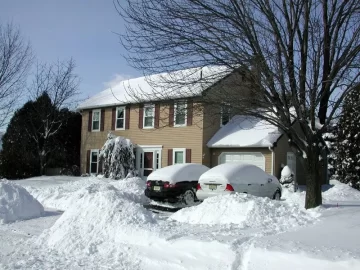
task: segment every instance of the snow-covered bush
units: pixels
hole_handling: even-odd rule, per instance
[[[336,153],[338,138],[337,134],[339,133],[337,123],[333,123],[329,125],[327,132],[323,134],[323,138],[327,146],[329,152],[328,153],[328,175],[331,179],[334,174],[336,174],[336,166],[337,158]]]
[[[99,155],[103,173],[106,178],[118,179],[122,179],[126,177],[135,175],[135,163],[134,146],[130,140],[120,136],[115,136],[111,133],[108,133],[108,138],[101,150]]]
[[[360,101],[360,87],[351,92],[346,98],[342,115],[339,121],[337,139],[337,145],[335,153],[336,159],[336,172],[338,180],[360,190],[360,113],[359,109]]]

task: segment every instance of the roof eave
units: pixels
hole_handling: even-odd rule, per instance
[[[93,109],[97,109],[109,107],[119,106],[123,106],[130,105],[147,103],[158,102],[163,102],[171,100],[178,100],[190,98],[195,98],[203,96],[201,94],[201,93],[197,95],[185,96],[187,97],[181,97],[170,99],[157,99],[145,101],[139,102],[141,101],[135,102],[119,103],[115,103],[99,105],[87,106],[79,107],[75,110],[77,111],[80,112],[78,111]]]

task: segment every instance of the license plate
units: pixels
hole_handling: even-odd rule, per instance
[[[217,189],[217,185],[213,184],[209,184],[208,186],[210,190],[216,190]]]
[[[153,189],[155,191],[160,191],[161,189],[161,187],[159,186],[154,186]]]

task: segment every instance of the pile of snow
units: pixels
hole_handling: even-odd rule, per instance
[[[146,202],[147,199],[144,195],[144,190],[147,184],[140,178],[130,178],[123,180],[113,181],[102,178],[102,179],[94,177],[88,177],[84,178],[81,178],[77,181],[72,181],[61,185],[51,186],[38,187],[36,188],[26,187],[29,192],[46,207],[51,208],[59,209],[64,211],[70,207],[80,199],[81,199],[82,193],[77,192],[82,189],[90,186],[94,184],[111,184],[121,190],[127,191],[132,197],[134,201],[141,202]]]
[[[360,192],[346,184],[344,184],[336,180],[331,180],[330,184],[333,186],[328,186],[324,189],[326,189],[323,193],[323,197],[325,200],[332,201],[360,201]]]
[[[118,189],[110,184],[103,183],[99,184],[93,184],[80,190],[75,194],[76,198],[64,213],[49,230],[41,235],[38,243],[60,252],[84,255],[98,253],[108,256],[114,256],[121,253],[125,245],[131,243],[136,243],[141,246],[147,240],[155,238],[154,231],[156,221],[153,214],[142,207],[142,205],[133,201],[134,195]]]
[[[133,178],[129,178],[117,181],[114,181],[108,182],[118,189],[125,192],[130,196],[133,201],[142,204],[148,203],[149,199],[144,195],[144,191],[146,188],[146,182],[140,178],[139,177],[135,177]]]
[[[39,217],[43,215],[44,209],[42,205],[32,196],[31,196],[27,190],[20,186],[12,183],[8,181],[0,181],[0,224],[21,220],[29,219]]]
[[[268,198],[255,197],[247,194],[236,193],[232,194],[207,198],[203,203],[197,206],[182,209],[171,216],[170,219],[191,224],[207,224],[211,225],[222,224],[234,224],[244,228],[250,227],[253,228],[258,228],[262,227],[274,230],[282,230],[288,228],[300,226],[314,222],[319,215],[315,212],[303,210],[299,205],[283,202],[271,200]]]
[[[331,180],[329,185],[322,185],[322,197],[324,203],[335,201],[343,202],[360,201],[360,192],[346,184],[344,184],[336,180]],[[306,187],[302,186],[301,189],[294,193],[292,188],[283,188],[282,193],[282,197],[287,201],[285,202],[296,204],[302,207],[305,207]]]
[[[73,204],[73,200],[77,198],[73,194],[80,189],[88,186],[94,183],[98,183],[103,180],[98,179],[94,177],[87,177],[77,181],[69,182],[64,184],[51,186],[27,187],[26,188],[32,196],[33,196],[47,208],[52,208],[60,210],[66,210],[69,206]]]

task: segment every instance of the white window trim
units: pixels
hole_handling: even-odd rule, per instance
[[[92,115],[91,130],[95,132],[102,130],[101,129],[101,110],[99,109],[94,110],[92,111]],[[97,113],[95,112],[99,112],[99,129],[93,129],[94,115],[94,113]]]
[[[175,153],[178,152],[183,152],[183,164],[186,163],[186,148],[173,148],[173,154],[172,152],[173,158],[172,156],[173,165],[178,164],[182,164],[180,163],[175,163]]]
[[[152,129],[154,128],[155,118],[155,104],[146,104],[145,106],[144,104],[143,119],[143,129]],[[150,126],[146,127],[145,124],[145,108],[148,108],[151,107],[153,111],[153,113],[152,126]]]
[[[125,130],[126,122],[126,107],[124,106],[119,106],[121,107],[116,107],[116,111],[115,124],[115,130]],[[118,112],[119,109],[123,109],[123,128],[117,128]]]
[[[188,105],[186,100],[178,100],[180,101],[175,101],[174,106],[174,127],[182,127],[187,126],[187,107]],[[185,104],[185,120],[184,124],[176,124],[177,105],[178,103],[182,103],[183,101]]]
[[[97,166],[95,175],[96,174],[98,174],[99,170],[99,149],[91,149],[90,152],[90,158],[89,163],[90,161],[89,168],[89,174],[94,174],[94,173],[91,172],[92,158],[92,153],[96,152],[97,154]]]
[[[154,152],[155,154],[153,160],[153,167],[155,171],[156,169],[156,153],[160,154],[159,155],[159,167],[158,169],[162,168],[162,150],[163,146],[161,145],[136,145],[136,168],[138,171],[140,176],[145,179],[143,176],[143,172],[144,170],[143,166],[140,165],[142,161],[140,156],[144,154],[144,152]]]

